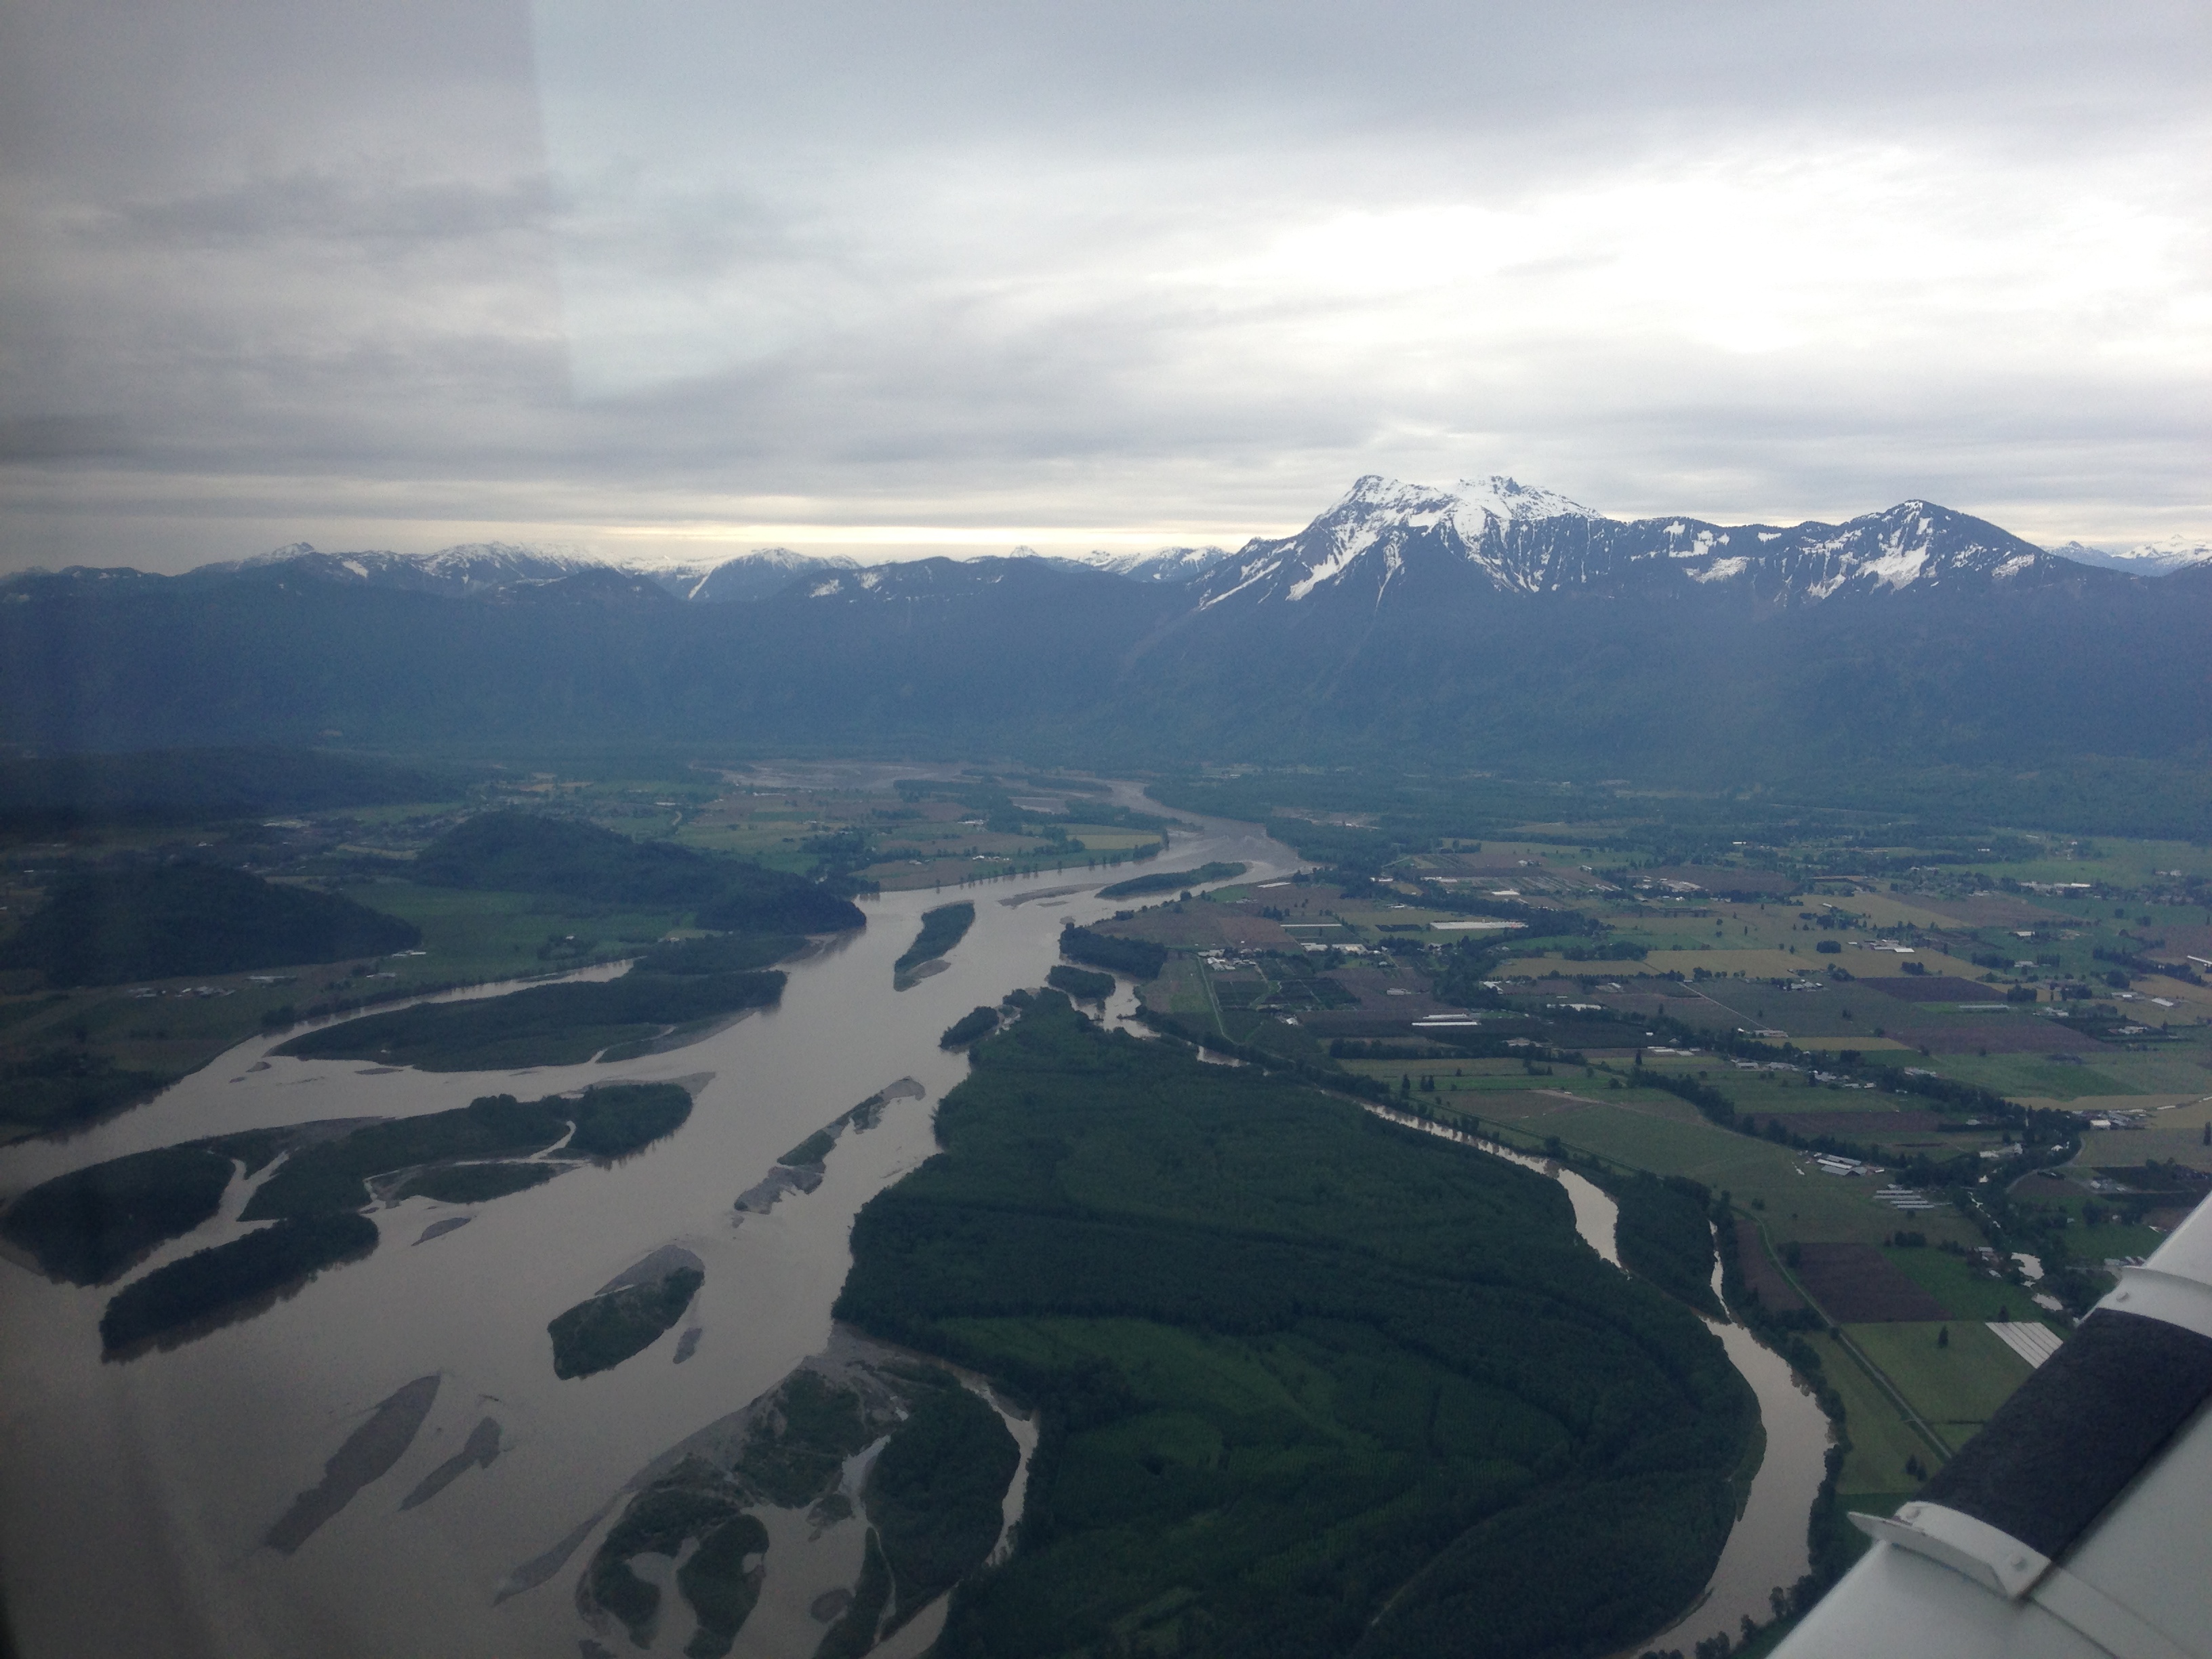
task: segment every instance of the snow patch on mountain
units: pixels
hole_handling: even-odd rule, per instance
[[[2075,540],[2047,550],[2054,555],[2093,567],[2128,571],[2141,575],[2156,577],[2198,565],[2212,564],[2212,541],[2176,534],[2161,538],[2118,547],[2088,544]]]

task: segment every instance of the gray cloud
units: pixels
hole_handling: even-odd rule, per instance
[[[620,544],[868,525],[1035,532],[1229,536],[1297,523],[1365,470],[1430,478],[1508,469],[1607,509],[1795,520],[1929,495],[2057,539],[2203,531],[2204,372],[2212,366],[2206,31],[2191,7],[1772,6],[1243,5],[733,7],[690,1],[102,7],[26,0],[0,26],[0,562],[190,562],[295,538],[409,546],[490,534]]]

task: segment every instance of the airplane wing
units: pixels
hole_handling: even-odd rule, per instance
[[[2212,1659],[2212,1200],[2201,1205],[2141,1267],[2122,1269],[2118,1283],[2061,1347],[1893,1519],[1854,1515],[1851,1521],[1877,1541],[1776,1650],[1776,1659]]]

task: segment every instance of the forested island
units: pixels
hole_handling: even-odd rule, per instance
[[[973,926],[975,912],[973,901],[961,901],[926,910],[921,918],[921,927],[914,943],[894,963],[895,977],[910,981],[917,967],[948,955]]]
[[[939,1107],[941,1154],[862,1209],[838,1317],[989,1374],[1043,1412],[1019,1546],[1009,1564],[957,1596],[939,1651],[950,1655],[1059,1653],[1110,1639],[1199,1654],[1598,1654],[1635,1642],[1690,1604],[1710,1572],[1735,1514],[1735,1476],[1757,1427],[1756,1405],[1715,1337],[1680,1305],[1612,1271],[1577,1241],[1565,1194],[1540,1176],[1386,1126],[1350,1103],[1250,1068],[1230,1072],[1094,1025],[1050,991],[975,1053],[974,1072]]]
[[[618,1285],[568,1309],[549,1323],[556,1376],[562,1379],[581,1378],[613,1367],[647,1347],[678,1320],[704,1280],[704,1272],[696,1266],[673,1265],[665,1273],[643,1282]]]
[[[1157,872],[1137,877],[1099,889],[1099,897],[1116,898],[1184,890],[1206,884],[1229,880],[1243,874],[1248,867],[1244,863],[1212,861],[1188,871]]]
[[[188,1233],[216,1215],[237,1166],[252,1173],[289,1148],[291,1156],[252,1196],[240,1219],[277,1223],[184,1257],[128,1284],[111,1299],[100,1330],[110,1354],[134,1352],[153,1340],[196,1333],[305,1281],[324,1267],[363,1256],[376,1247],[377,1228],[362,1212],[373,1200],[420,1195],[459,1204],[484,1201],[533,1187],[587,1159],[608,1162],[628,1157],[672,1133],[690,1116],[691,1095],[674,1084],[622,1084],[526,1103],[507,1095],[481,1097],[465,1108],[407,1119],[249,1132],[129,1155],[58,1176],[27,1192],[7,1213],[4,1234],[53,1276],[87,1285],[109,1281],[158,1245]],[[562,1158],[540,1159],[558,1146]]]
[[[160,1244],[191,1231],[216,1214],[237,1166],[250,1175],[264,1166],[300,1131],[264,1130],[188,1143],[125,1156],[55,1176],[21,1195],[0,1218],[0,1235],[28,1253],[48,1276],[87,1286],[112,1279]]]
[[[370,1200],[369,1182],[375,1177],[413,1170],[409,1179],[420,1180],[430,1167],[527,1158],[560,1146],[572,1158],[611,1160],[629,1155],[673,1133],[690,1115],[692,1097],[673,1084],[623,1084],[596,1086],[574,1100],[556,1096],[525,1103],[508,1094],[480,1097],[462,1109],[373,1124],[297,1152],[258,1188],[240,1215],[243,1220],[305,1216],[362,1207]]]
[[[324,1267],[366,1256],[376,1249],[380,1235],[374,1222],[361,1213],[317,1214],[283,1221],[173,1262],[133,1282],[112,1298],[100,1321],[100,1331],[107,1356],[119,1356],[160,1339],[183,1337],[252,1310],[257,1300],[303,1283]]]
[[[699,1036],[729,1015],[776,1002],[787,980],[781,971],[667,972],[659,951],[641,957],[629,973],[613,980],[535,986],[497,996],[417,1005],[343,1021],[295,1037],[271,1052],[294,1057],[361,1059],[429,1071],[476,1071],[582,1063],[598,1055],[610,1061],[632,1057],[670,1039]]]

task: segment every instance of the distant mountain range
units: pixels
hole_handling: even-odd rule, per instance
[[[2094,546],[2072,540],[2050,551],[2075,562],[2150,576],[2160,576],[2186,568],[2212,564],[2212,544],[2177,535],[2119,548]]]
[[[1542,775],[1749,781],[1843,766],[2053,767],[2097,756],[2203,764],[2212,757],[2212,562],[2183,557],[2116,568],[2039,548],[1982,520],[1917,501],[1835,525],[1718,526],[1680,517],[1618,520],[1504,477],[1439,489],[1368,477],[1295,535],[1134,556],[934,558],[873,565],[775,549],[681,569],[488,543],[420,556],[292,549],[174,578],[84,568],[0,580],[0,743],[37,752],[284,741],[385,744],[683,741],[736,752],[835,746],[890,752],[1079,752],[1103,765],[1215,759],[1536,768]]]
[[[2212,545],[2179,537],[2117,549],[2072,543],[2041,549],[1988,522],[1917,500],[1840,524],[1722,526],[1679,516],[1615,520],[1553,493],[1498,476],[1442,489],[1369,476],[1294,536],[1252,539],[1237,550],[1176,546],[1149,552],[1048,558],[1021,547],[1005,557],[1108,573],[1150,586],[1190,588],[1199,605],[1458,603],[1485,594],[1568,594],[1647,599],[1705,589],[1783,607],[1888,592],[2081,582],[2086,569],[2156,577],[2212,563]],[[462,544],[422,556],[382,551],[325,553],[301,542],[246,561],[202,566],[182,580],[272,577],[469,596],[591,578],[602,593],[607,570],[644,580],[685,603],[751,603],[799,591],[823,599],[867,593],[940,596],[963,580],[946,566],[974,565],[972,579],[987,580],[1005,559],[933,559],[868,566],[849,557],[767,548],[725,560],[672,564],[495,543]],[[141,572],[76,568],[60,574],[75,585],[132,580]],[[56,578],[42,571],[0,581],[0,590]]]

